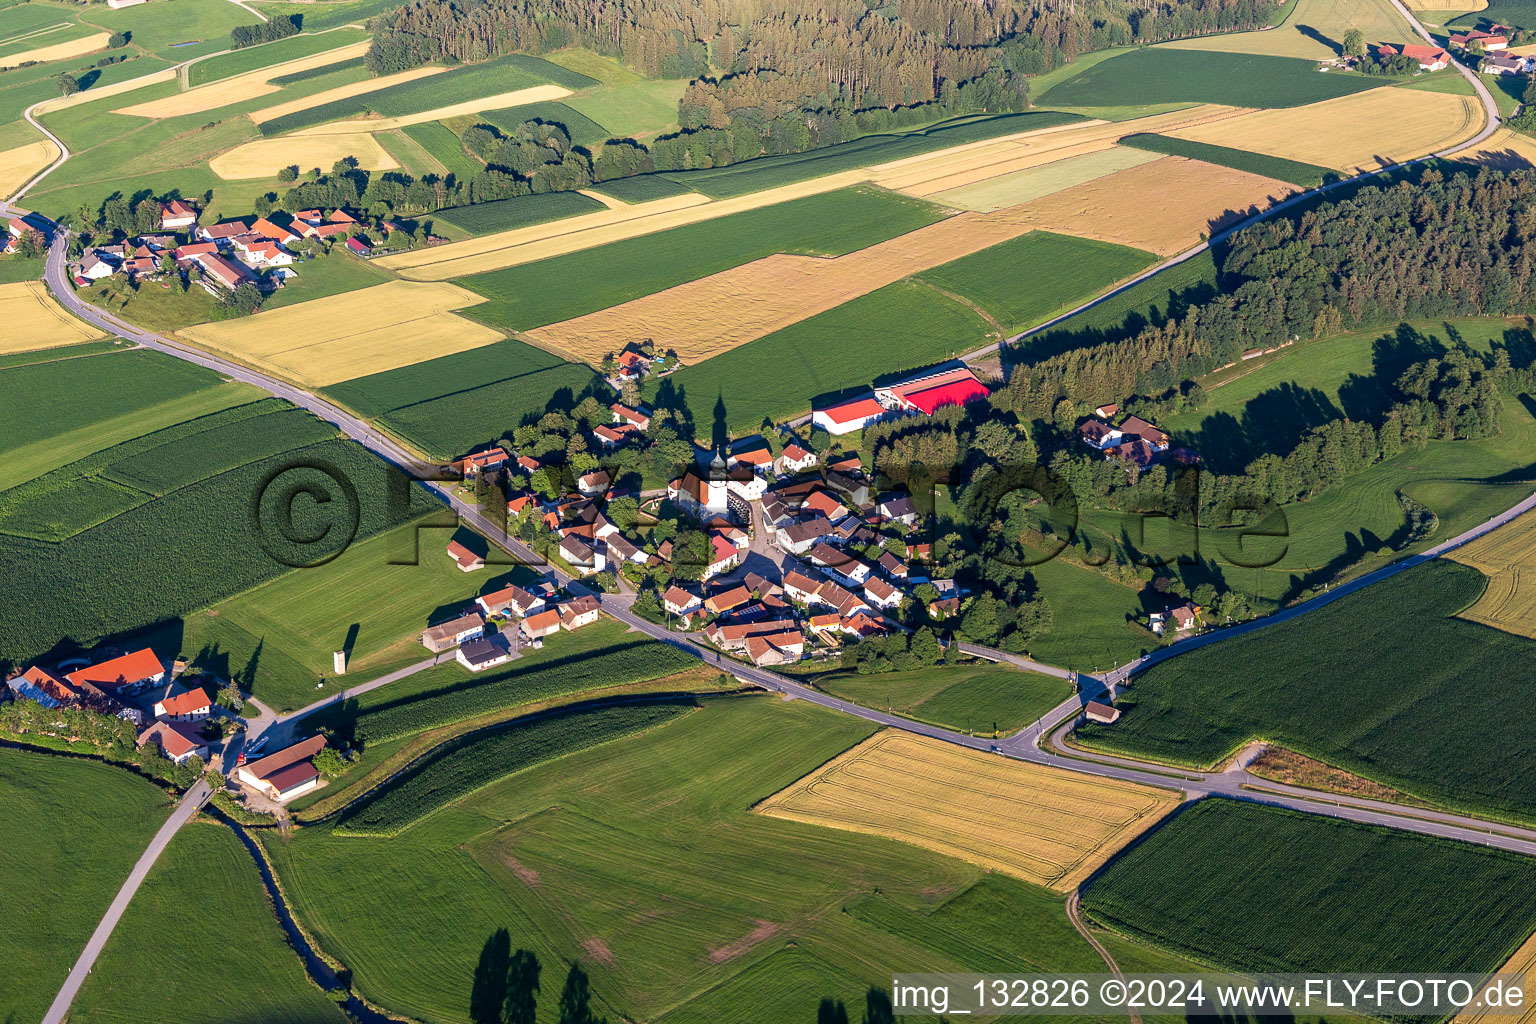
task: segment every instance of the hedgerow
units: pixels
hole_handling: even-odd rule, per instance
[[[334,830],[337,835],[380,837],[395,836],[454,800],[541,763],[660,725],[686,714],[694,706],[691,701],[677,701],[618,706],[545,716],[513,723],[447,751],[380,790],[345,815]]]
[[[697,663],[693,657],[670,645],[652,641],[641,641],[621,647],[521,668],[514,668],[472,685],[362,715],[356,720],[355,735],[364,745],[383,742],[539,700],[601,687],[617,686],[657,678],[682,671]]]

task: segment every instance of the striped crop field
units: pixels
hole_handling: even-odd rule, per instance
[[[992,757],[907,733],[880,732],[758,805],[757,811],[771,816],[896,839],[1061,891],[1071,891],[1110,857],[1155,824],[1181,800],[1176,793]]]
[[[1536,516],[1527,514],[1493,531],[1450,553],[1451,559],[1476,568],[1489,578],[1484,594],[1459,616],[1503,631],[1536,638]]]

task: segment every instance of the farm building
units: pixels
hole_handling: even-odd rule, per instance
[[[99,664],[76,670],[66,675],[65,680],[77,688],[89,684],[109,693],[138,691],[163,680],[166,674],[165,667],[151,649],[145,648]]]
[[[822,428],[835,436],[860,430],[886,413],[886,409],[876,400],[872,391],[856,398],[813,411],[813,424]]]
[[[191,724],[169,720],[162,720],[154,723],[137,736],[136,746],[141,749],[151,743],[159,747],[166,757],[179,765],[194,756],[206,759],[208,752],[208,744],[201,736],[197,728]]]
[[[1378,54],[1385,59],[1401,54],[1417,61],[1421,70],[1432,71],[1440,71],[1450,64],[1452,58],[1444,49],[1437,46],[1414,44],[1393,45],[1387,44],[1378,47]]]
[[[483,636],[485,621],[479,612],[472,612],[441,624],[430,627],[421,634],[421,643],[429,650],[438,653],[456,646],[468,640]]]
[[[493,468],[506,462],[510,457],[507,451],[498,445],[492,445],[473,452],[451,463],[451,468],[463,476],[473,478],[486,469]]]
[[[521,624],[522,631],[528,639],[533,640],[552,635],[559,632],[561,625],[561,619],[558,609],[550,608],[526,617]]]
[[[477,672],[508,662],[514,655],[514,648],[506,635],[498,634],[487,637],[481,637],[467,642],[460,646],[456,654],[456,660],[472,672]]]
[[[991,393],[969,367],[962,364],[947,364],[941,367],[927,370],[896,383],[877,388],[874,395],[885,408],[896,411],[915,412],[931,415],[939,408],[948,405],[963,405],[986,397]]]
[[[182,721],[196,721],[207,717],[211,714],[212,702],[205,691],[199,687],[181,692],[167,693],[154,703],[153,712],[156,718],[164,718]]]
[[[1088,720],[1108,724],[1115,722],[1120,717],[1121,713],[1117,708],[1097,701],[1089,701],[1085,707],[1085,712]]]
[[[558,607],[561,628],[569,631],[573,631],[596,622],[601,610],[600,604],[596,597],[586,595]]]
[[[174,199],[160,206],[160,221],[162,230],[184,232],[196,226],[198,214],[197,210],[193,207],[179,199]]]
[[[317,735],[259,759],[237,767],[235,773],[239,782],[256,790],[272,800],[282,803],[318,786],[320,775],[312,760],[326,745],[325,737]]]
[[[446,549],[448,556],[454,559],[461,571],[468,572],[475,571],[485,567],[484,556],[472,551],[456,539],[447,544]]]
[[[476,598],[476,603],[484,614],[488,616],[506,613],[510,613],[520,617],[525,617],[543,608],[545,603],[543,598],[515,585],[510,585],[504,588]]]

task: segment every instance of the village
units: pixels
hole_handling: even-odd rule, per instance
[[[159,205],[159,232],[132,235],[114,243],[85,246],[70,266],[71,278],[78,288],[119,276],[130,283],[178,278],[197,284],[217,299],[226,299],[245,284],[254,287],[261,296],[272,293],[299,274],[293,267],[337,245],[360,259],[372,258],[376,249],[391,248],[391,236],[405,237],[402,225],[383,217],[370,223],[362,214],[343,210],[306,209],[287,216],[277,213],[199,225],[199,210],[187,201],[172,199]],[[18,224],[12,223],[11,234],[19,236]]]

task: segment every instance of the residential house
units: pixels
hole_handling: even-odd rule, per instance
[[[852,515],[848,508],[825,490],[818,488],[805,497],[801,504],[802,513],[809,512],[824,516],[829,522],[836,524]]]
[[[790,443],[783,450],[780,456],[774,461],[774,470],[777,476],[787,476],[810,469],[817,465],[818,459],[815,453],[804,448],[796,443]]]
[[[1118,720],[1121,714],[1120,710],[1112,706],[1096,701],[1089,701],[1085,707],[1086,717],[1091,721],[1107,724],[1111,724]]]
[[[530,640],[535,640],[558,633],[561,627],[561,617],[559,611],[553,607],[528,616],[522,620],[521,629],[524,635]]]
[[[631,424],[626,423],[617,427],[601,424],[593,429],[593,433],[604,447],[615,447],[625,442],[631,438],[640,435],[640,431]]]
[[[460,571],[467,572],[476,571],[485,567],[485,559],[483,555],[473,551],[458,540],[450,540],[446,546],[446,552],[449,557],[455,560]]]
[[[1482,52],[1489,53],[1506,49],[1509,41],[1506,35],[1495,32],[1487,32],[1480,30],[1474,30],[1463,33],[1454,33],[1448,38],[1451,45],[1464,49],[1471,50],[1475,48],[1480,48]]]
[[[560,628],[572,631],[594,623],[598,620],[601,610],[600,602],[595,596],[585,595],[559,606]]]
[[[176,248],[174,252],[174,258],[179,265],[185,265],[195,261],[199,257],[207,255],[216,255],[218,251],[217,243],[210,241],[188,243]]]
[[[1173,625],[1176,632],[1183,632],[1194,628],[1198,621],[1199,607],[1191,603],[1186,603],[1169,609],[1168,616]]]
[[[96,252],[88,252],[83,257],[79,267],[78,276],[88,281],[95,281],[108,277],[117,272],[118,265],[103,258]]]
[[[906,562],[891,552],[887,551],[882,553],[877,560],[877,564],[882,571],[893,580],[902,581],[907,580],[909,571]]]
[[[1096,449],[1103,450],[1114,447],[1122,443],[1123,435],[1121,430],[1100,419],[1091,419],[1086,421],[1078,427],[1078,433],[1083,442]]]
[[[805,637],[798,629],[773,634],[752,636],[746,640],[745,652],[749,660],[756,666],[761,667],[796,663],[804,656]]]
[[[485,616],[490,616],[509,613],[518,617],[524,617],[543,608],[545,603],[543,598],[515,585],[510,585],[499,590],[476,598],[476,602]]]
[[[616,424],[626,424],[641,432],[647,430],[651,421],[651,413],[641,408],[633,408],[617,402],[611,405],[612,422]]]
[[[317,735],[254,761],[239,766],[234,770],[237,781],[256,790],[271,800],[282,803],[319,786],[320,773],[313,763],[313,759],[326,745],[325,737]]]
[[[878,576],[870,576],[863,582],[863,595],[870,604],[883,610],[890,610],[899,606],[903,596],[902,592]]]
[[[917,506],[911,496],[905,493],[892,493],[881,498],[877,506],[877,511],[884,520],[907,526],[915,525],[919,517]]]
[[[507,502],[508,513],[513,516],[519,516],[527,509],[536,507],[536,497],[530,493],[523,493],[512,496]]]
[[[727,539],[717,532],[712,532],[709,536],[711,547],[711,561],[706,567],[702,578],[706,580],[729,570],[740,564],[741,558],[740,550]]]
[[[766,441],[758,435],[737,442],[731,446],[727,456],[728,469],[741,465],[748,466],[755,474],[764,475],[772,468],[773,457]]]
[[[815,545],[830,536],[833,531],[832,524],[823,516],[815,516],[809,519],[797,521],[780,527],[776,530],[775,540],[779,547],[790,554],[803,555]]]
[[[669,614],[680,616],[686,616],[702,606],[703,601],[698,595],[673,584],[666,591],[662,597],[662,605]]]
[[[828,486],[842,494],[856,506],[865,506],[870,499],[869,482],[865,477],[839,469],[829,465],[825,474],[825,481]]]
[[[860,430],[885,414],[887,410],[876,398],[873,392],[868,392],[860,396],[822,408],[813,410],[812,423],[834,435],[841,435]]]
[[[611,480],[607,472],[599,469],[587,473],[578,478],[576,483],[578,492],[584,496],[591,498],[598,498],[607,492],[611,484]]]
[[[629,562],[643,565],[648,561],[650,556],[643,550],[631,542],[619,533],[609,537],[604,541],[607,546],[606,554],[610,561]]]
[[[181,692],[174,692],[169,691],[153,704],[153,713],[156,718],[163,718],[181,721],[195,721],[207,718],[212,712],[212,701],[202,688],[195,688]]]
[[[255,220],[250,227],[250,233],[259,237],[264,237],[285,247],[301,240],[301,236],[290,229],[282,227],[263,217]]]
[[[162,230],[178,232],[188,232],[197,225],[198,211],[189,204],[179,199],[174,199],[160,205],[160,224]]]
[[[244,220],[233,220],[199,227],[196,232],[196,237],[204,241],[211,241],[217,243],[228,243],[236,237],[249,233],[249,224]]]
[[[1112,420],[1119,410],[1118,403],[1107,403],[1098,407],[1093,410],[1093,415],[1100,419],[1108,421]]]
[[[1150,466],[1155,459],[1156,451],[1153,446],[1140,438],[1135,438],[1105,450],[1105,457],[1110,460],[1119,459],[1142,468]]]
[[[1485,74],[1498,75],[1519,75],[1527,72],[1527,60],[1523,58],[1514,58],[1499,54],[1486,56],[1480,63],[1479,70]]]
[[[502,633],[489,636],[483,636],[469,641],[460,646],[456,653],[456,661],[472,672],[477,672],[506,663],[514,656],[514,650],[508,637]]]
[[[1138,439],[1149,445],[1154,452],[1162,452],[1168,448],[1171,440],[1168,434],[1153,424],[1136,416],[1128,416],[1122,422],[1119,428],[1125,440]]]
[[[745,649],[749,638],[756,636],[770,636],[797,629],[797,624],[793,618],[782,618],[777,620],[726,624],[719,622],[712,623],[705,631],[706,638],[718,648],[728,651],[740,651]]]
[[[201,736],[199,728],[187,722],[172,720],[158,720],[137,736],[136,746],[140,749],[152,743],[159,747],[165,756],[178,765],[195,756],[206,760],[209,752],[208,742]]]
[[[604,570],[607,564],[603,546],[599,543],[594,543],[572,532],[562,539],[558,548],[561,557],[583,576],[591,575]]]
[[[464,642],[484,635],[485,618],[476,610],[446,622],[430,627],[421,634],[420,641],[427,649],[435,653],[440,653]]]
[[[726,590],[713,594],[704,603],[705,609],[712,614],[717,615],[732,611],[749,603],[752,599],[751,591],[743,585],[737,585]]]
[[[104,662],[68,673],[64,680],[78,689],[88,684],[110,695],[138,692],[164,680],[166,676],[165,667],[151,649],[145,648]]]
[[[232,247],[243,262],[250,266],[258,268],[290,266],[294,263],[294,256],[275,241],[249,234],[240,236],[232,240]]]
[[[468,454],[450,463],[451,468],[462,476],[473,479],[485,470],[501,465],[510,459],[508,452],[499,445],[491,445]]]

